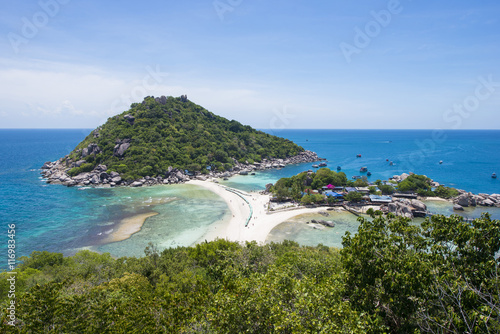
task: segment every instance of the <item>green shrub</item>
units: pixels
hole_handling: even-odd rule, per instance
[[[71,169],[68,171],[68,175],[72,177],[77,175],[81,173],[88,172],[92,171],[94,167],[94,164],[90,163],[84,163],[79,167],[75,167]]]

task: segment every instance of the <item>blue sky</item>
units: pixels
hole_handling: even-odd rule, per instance
[[[148,1],[104,1],[48,0],[15,2],[0,0],[0,128],[93,128],[105,122],[108,117],[127,109],[131,102],[140,102],[144,95],[188,95],[189,99],[220,115],[259,128],[297,128],[500,129],[500,3],[496,1],[414,1],[408,0],[372,1],[264,1],[260,0]]]

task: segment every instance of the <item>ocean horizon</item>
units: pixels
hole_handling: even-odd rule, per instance
[[[81,249],[91,249],[102,252],[109,252],[114,256],[140,256],[149,241],[163,247],[189,246],[196,242],[210,226],[224,219],[229,214],[226,203],[209,191],[183,185],[163,186],[135,189],[121,187],[115,188],[69,188],[59,185],[47,185],[39,174],[43,162],[56,160],[70,152],[92,130],[88,129],[0,129],[0,210],[0,218],[7,234],[7,224],[16,224],[16,258],[29,255],[34,250],[60,252],[69,255]],[[435,130],[368,130],[285,129],[262,131],[288,139],[326,159],[329,167],[334,170],[339,165],[349,178],[359,174],[360,167],[366,166],[372,174],[368,180],[387,179],[397,174],[413,172],[426,175],[439,183],[477,193],[500,193],[499,181],[490,177],[493,172],[500,172],[500,130],[461,130],[445,131],[438,136]],[[303,244],[321,243],[338,247],[343,229],[333,229],[328,232],[305,230],[303,225],[292,221],[275,228],[270,236],[269,241],[279,241],[287,238]],[[300,164],[278,169],[259,172],[252,176],[235,176],[222,183],[247,191],[264,189],[267,184],[312,168],[310,164]],[[152,211],[159,212],[156,216],[148,218],[142,230],[125,241],[103,244],[102,240],[123,218]],[[350,231],[357,229],[355,217],[337,216],[339,225]],[[495,219],[500,218],[498,208],[467,210],[464,215],[477,218],[483,211],[490,211]],[[438,204],[430,207],[436,213],[453,214],[449,206]],[[1,245],[2,252],[6,252],[6,245]]]

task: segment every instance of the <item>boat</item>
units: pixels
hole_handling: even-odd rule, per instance
[[[497,177],[497,174],[496,173],[492,173],[491,177],[494,179],[498,178]]]
[[[389,165],[392,166],[394,165],[393,161],[391,161]]]
[[[369,172],[368,171],[367,176],[371,176],[372,174],[373,173]]]
[[[368,170],[368,168],[366,167],[361,167],[360,170],[360,172],[367,172]]]
[[[340,171],[341,170],[341,166],[337,166],[337,171]]]
[[[357,156],[357,158],[361,158],[361,154],[357,154],[356,158]]]
[[[312,165],[313,168],[318,168],[320,167],[316,164]]]
[[[440,159],[439,164],[442,164],[444,162],[441,160]]]
[[[362,177],[360,176],[352,176],[352,179],[359,179]]]
[[[325,162],[321,162],[319,165],[319,167],[326,167],[327,165],[327,163]]]

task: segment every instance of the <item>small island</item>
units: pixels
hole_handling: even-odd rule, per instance
[[[244,175],[256,170],[284,167],[289,164],[319,161],[317,154],[306,150],[287,139],[273,136],[238,122],[221,117],[188,100],[186,94],[179,97],[158,97],[148,96],[140,103],[132,104],[130,110],[109,118],[106,123],[92,131],[72,152],[56,161],[46,162],[42,168],[42,174],[49,183],[57,183],[69,186],[135,186],[182,183],[193,178],[204,179],[208,177],[224,178],[238,173]]]

